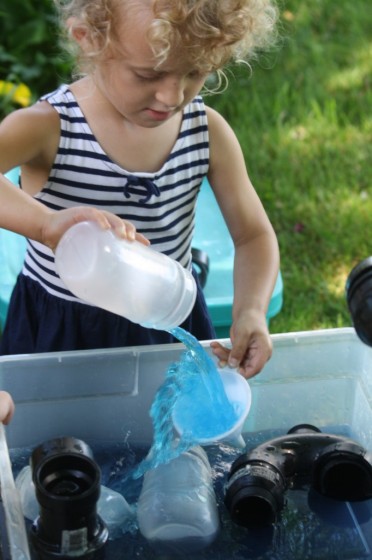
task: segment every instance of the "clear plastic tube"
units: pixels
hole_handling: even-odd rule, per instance
[[[11,465],[4,426],[1,422],[0,425],[0,481],[2,501],[4,505],[6,525],[12,560],[30,560],[30,553],[26,529],[19,493],[15,485]]]

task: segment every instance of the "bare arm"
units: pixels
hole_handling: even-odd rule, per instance
[[[208,177],[227,224],[235,246],[233,318],[230,334],[232,345],[231,351],[216,342],[212,343],[213,350],[223,364],[228,362],[230,366],[235,367],[246,377],[251,377],[260,371],[271,355],[272,347],[266,321],[266,314],[279,269],[279,252],[276,236],[260,200],[251,183],[247,173],[243,155],[236,136],[224,119],[213,110],[208,109],[208,115],[210,135],[210,171]]]
[[[88,207],[78,207],[54,212],[32,198],[42,187],[48,176],[56,153],[60,131],[59,126],[59,117],[55,110],[45,103],[41,103],[29,108],[16,111],[8,116],[0,125],[0,226],[40,242],[54,249],[63,233],[75,223],[85,220],[95,220],[103,229],[112,228],[119,237],[137,240],[145,244],[149,243],[142,235],[137,233],[133,224],[119,218],[111,213]],[[22,191],[16,187],[1,174],[17,166],[22,166]]]
[[[40,242],[54,250],[64,232],[75,223],[86,220],[94,220],[104,229],[112,228],[119,237],[138,240],[148,245],[148,240],[136,232],[135,228],[131,223],[121,219],[113,214],[90,207],[76,207],[56,212],[49,209],[13,185],[4,177],[0,175],[0,227],[10,230]]]

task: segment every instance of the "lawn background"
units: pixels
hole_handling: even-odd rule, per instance
[[[372,253],[372,180],[371,119],[372,93],[372,10],[370,0],[288,0],[280,2],[281,19],[278,44],[272,52],[263,54],[253,63],[251,73],[245,67],[229,70],[229,87],[226,93],[206,98],[207,102],[222,113],[234,129],[242,145],[250,176],[264,204],[278,236],[281,252],[281,268],[284,284],[284,300],[282,312],[270,322],[271,332],[286,332],[347,326],[351,324],[345,300],[344,288],[347,275],[355,264]],[[51,0],[3,0],[0,10],[0,79],[27,83],[34,99],[53,88],[66,79],[70,69],[69,61],[60,56],[55,40],[56,30]],[[0,118],[15,107],[9,96],[0,98]]]
[[[284,332],[350,326],[351,322],[345,300],[345,281],[352,267],[362,259],[372,254],[372,117],[372,7],[368,0],[295,0],[281,4],[281,23],[279,43],[275,51],[260,58],[249,77],[246,70],[234,71],[235,78],[229,77],[229,93],[206,100],[226,117],[236,132],[243,148],[250,176],[265,206],[278,236],[281,252],[281,267],[284,283],[284,303],[281,313],[270,322],[271,332]]]

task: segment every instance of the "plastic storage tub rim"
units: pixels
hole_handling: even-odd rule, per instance
[[[9,447],[16,447],[33,444],[62,433],[83,439],[102,441],[122,441],[126,438],[138,445],[150,445],[152,440],[152,427],[149,411],[156,392],[163,380],[169,365],[177,359],[185,348],[181,343],[166,345],[38,354],[0,357],[0,387],[12,394],[17,406],[15,417],[7,429]],[[242,431],[248,438],[250,432],[274,429],[285,431],[297,423],[316,423],[320,429],[328,426],[348,425],[361,444],[372,449],[372,350],[360,341],[352,328],[297,332],[272,335],[274,350],[273,355],[260,374],[249,381],[252,392],[252,406]],[[203,341],[202,344],[210,354],[209,341]],[[220,339],[224,343],[229,344],[229,339]]]

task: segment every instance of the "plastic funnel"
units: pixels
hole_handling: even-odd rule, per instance
[[[225,442],[240,448],[245,447],[245,443],[241,434],[245,420],[249,412],[251,404],[251,389],[246,379],[235,371],[226,368],[219,371],[227,399],[232,404],[237,416],[231,426],[223,431],[218,431],[218,423],[216,423],[216,432],[211,434],[210,431],[210,422],[205,422],[208,427],[208,433],[203,434],[203,418],[207,420],[211,415],[212,411],[208,407],[206,400],[198,399],[198,394],[191,392],[181,395],[177,400],[173,412],[173,423],[175,428],[179,435],[186,433],[193,438],[201,445],[210,445],[219,442]],[[197,421],[198,423],[197,429],[194,428]]]

